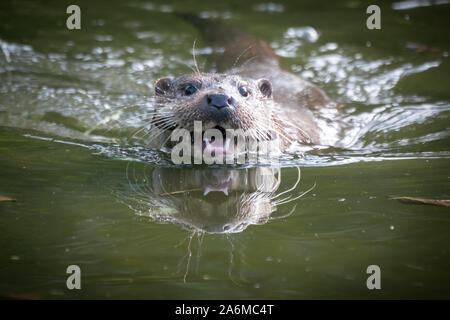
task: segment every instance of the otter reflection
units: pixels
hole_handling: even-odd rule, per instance
[[[279,212],[274,216],[277,206],[296,200],[313,188],[301,193],[295,192],[300,180],[300,169],[295,183],[286,190],[277,194],[281,181],[281,173],[279,168],[257,167],[243,169],[229,168],[170,168],[158,167],[145,177],[146,185],[134,190],[137,194],[133,196],[139,206],[130,205],[139,215],[146,216],[158,221],[175,223],[191,231],[203,233],[237,233],[243,231],[250,225],[262,225],[270,220],[288,216],[292,213],[293,207],[290,212]],[[127,175],[136,177],[136,172]],[[132,196],[128,197],[129,201]]]

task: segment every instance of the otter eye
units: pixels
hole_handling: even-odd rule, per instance
[[[186,87],[185,90],[185,95],[191,95],[197,91],[197,90],[194,86],[190,85]]]
[[[246,87],[245,86],[241,86],[240,88],[239,86],[239,90],[238,88],[240,94],[245,97],[246,97],[250,94],[249,93]]]

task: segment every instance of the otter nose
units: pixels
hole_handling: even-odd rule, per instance
[[[227,107],[231,107],[233,103],[233,98],[225,94],[208,94],[207,96],[207,100],[208,106],[211,106],[220,109]]]

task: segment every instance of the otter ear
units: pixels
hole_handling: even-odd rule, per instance
[[[170,78],[166,77],[165,78],[161,78],[156,81],[154,86],[156,95],[163,95],[167,93],[171,87],[172,86],[172,82]]]
[[[272,96],[272,85],[270,81],[266,79],[261,79],[259,80],[258,81],[258,86],[260,90],[264,97],[268,97],[268,98]]]

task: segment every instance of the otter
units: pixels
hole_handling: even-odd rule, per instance
[[[138,170],[133,173],[135,177],[143,178],[147,183],[135,187],[135,181],[129,180],[126,188],[117,193],[119,200],[135,211],[136,215],[148,217],[155,221],[165,223],[169,222],[178,225],[187,230],[202,233],[240,233],[251,225],[262,225],[270,221],[286,217],[292,213],[292,208],[283,206],[301,197],[310,190],[300,191],[296,189],[300,181],[300,168],[298,168],[297,180],[284,191],[279,191],[282,180],[280,168],[266,167],[232,168],[227,167],[215,168],[202,168],[196,167],[180,168],[156,167],[150,172],[144,169],[142,177]]]
[[[219,21],[187,16],[182,17],[202,29],[206,39],[222,49],[220,55],[212,55],[214,59],[214,72],[204,73],[197,69],[194,73],[180,76],[176,78],[163,77],[156,81],[154,87],[157,105],[156,110],[152,113],[150,134],[153,146],[170,149],[173,145],[169,137],[171,132],[178,128],[193,131],[194,121],[201,121],[204,130],[216,128],[224,135],[222,142],[206,141],[203,147],[212,145],[214,149],[226,152],[230,142],[225,138],[226,129],[241,129],[258,141],[268,141],[279,138],[281,152],[294,144],[305,145],[315,145],[328,144],[325,134],[317,123],[322,109],[336,109],[337,105],[317,86],[283,69],[280,65],[278,58],[268,43],[239,30],[232,29]],[[239,66],[235,66],[239,60],[245,62]]]

